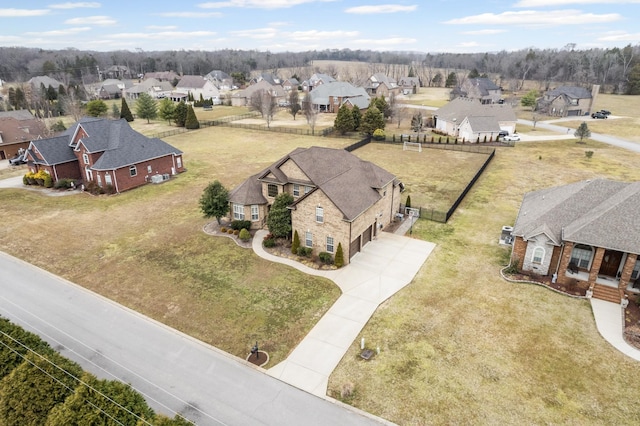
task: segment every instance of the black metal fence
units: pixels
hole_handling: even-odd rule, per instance
[[[359,141],[344,148],[346,151],[351,152],[361,147],[366,145],[371,142],[372,138],[371,136],[366,136],[366,137]]]

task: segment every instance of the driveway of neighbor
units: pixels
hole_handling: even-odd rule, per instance
[[[312,269],[292,260],[272,255],[263,250],[262,241],[267,232],[263,230],[257,232],[253,240],[253,249],[259,256],[272,261],[287,264],[309,274],[320,276],[333,280],[342,290],[342,294],[334,304],[285,360],[269,369],[267,373],[285,382],[319,396],[326,396],[329,377],[351,345],[359,338],[359,334],[379,305],[411,282],[434,248],[435,244],[386,232],[382,232],[351,259],[350,264],[338,270],[325,271]]]

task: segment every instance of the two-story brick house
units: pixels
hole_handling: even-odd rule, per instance
[[[344,150],[319,147],[297,148],[261,172],[252,176],[230,192],[230,214],[234,220],[251,220],[253,228],[263,228],[269,208],[277,195],[287,191],[295,200],[291,206],[292,230],[297,231],[303,246],[312,248],[314,253],[325,252],[335,254],[338,244],[342,245],[346,263],[385,226],[391,222],[400,205],[400,186],[395,176],[383,169]]]
[[[185,170],[182,160],[182,152],[158,138],[149,138],[133,130],[125,119],[115,121],[98,118],[83,118],[59,136],[31,142],[27,150],[27,161],[29,169],[34,173],[44,169],[52,178],[54,183],[63,178],[78,179],[85,183],[94,182],[101,187],[111,186],[117,192],[125,191],[152,181],[163,180]]]
[[[619,303],[625,295],[637,298],[640,294],[640,217],[637,213],[640,208],[640,182],[627,183],[600,179],[595,179],[536,191],[525,194],[512,233],[514,240],[512,261],[517,261],[518,269],[544,276],[556,275],[558,284],[576,284],[592,291],[594,297]]]

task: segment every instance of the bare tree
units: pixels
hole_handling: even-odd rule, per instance
[[[292,115],[294,120],[295,120],[296,116],[300,111],[301,109],[298,89],[296,88],[292,88],[289,94],[288,102],[289,102],[288,110],[291,115]]]
[[[317,119],[318,113],[317,109],[313,105],[310,93],[307,93],[304,98],[302,107],[303,109],[303,113],[309,126],[310,126],[313,135],[315,133],[315,127]]]
[[[267,127],[270,128],[270,123],[274,120],[274,115],[278,108],[276,96],[275,96],[269,91],[262,91],[261,113],[267,124]]]
[[[249,99],[249,102],[248,106],[249,110],[253,111],[257,111],[261,113],[262,118],[264,118],[263,102],[265,98],[263,95],[265,91],[264,90],[260,90],[253,93]]]

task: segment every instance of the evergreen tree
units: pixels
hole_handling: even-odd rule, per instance
[[[90,101],[86,104],[86,111],[87,115],[94,117],[98,117],[103,116],[107,113],[108,107],[106,103],[99,99]]]
[[[574,136],[578,137],[580,139],[579,142],[583,142],[583,139],[591,137],[591,132],[586,122],[582,122],[579,127],[578,127],[574,133]]]
[[[175,107],[174,116],[174,122],[175,120],[177,126],[180,127],[185,127],[186,120],[187,118],[188,108],[186,104],[182,101]]]
[[[405,207],[410,208],[411,208],[411,199],[410,195],[407,195],[405,206]]]
[[[160,103],[158,113],[160,118],[169,122],[170,123],[173,121],[176,108],[172,100],[168,98],[164,98]]]
[[[334,122],[334,127],[337,132],[342,135],[355,129],[354,124],[353,115],[349,107],[344,103],[339,109]]]
[[[383,113],[383,116],[385,119],[390,117],[391,115],[391,108],[384,97],[382,96],[375,98],[372,102],[372,104],[376,106],[379,111]]]
[[[219,225],[221,222],[221,218],[225,216],[229,211],[229,191],[217,180],[208,185],[205,189],[200,199],[200,206],[203,213],[206,218],[215,217]]]
[[[628,81],[626,94],[630,95],[640,95],[640,62],[632,67],[628,75]]]
[[[353,128],[355,131],[359,130],[362,118],[362,114],[360,108],[356,105],[354,105],[351,111],[353,116]]]
[[[297,88],[292,88],[290,92],[288,102],[289,100],[289,112],[293,117],[294,121],[295,119],[297,114],[300,112],[301,108],[300,104],[299,95]]]
[[[131,122],[135,120],[131,112],[125,99],[126,98],[121,98],[120,118],[124,118],[127,122]]]
[[[344,264],[344,254],[343,249],[341,243],[339,243],[336,251],[334,263],[337,268],[341,268]]]
[[[447,77],[445,84],[445,87],[449,88],[450,87],[455,87],[457,84],[457,77],[455,73],[454,72],[450,72],[450,73]]]
[[[291,224],[291,210],[287,208],[294,202],[293,196],[287,192],[283,192],[276,197],[269,212],[267,219],[267,225],[270,233],[274,235],[277,238],[288,237],[292,229]]]
[[[366,135],[372,135],[376,129],[385,129],[385,123],[383,115],[376,107],[372,105],[368,108],[363,117],[360,127],[360,131]]]
[[[136,112],[138,116],[143,119],[147,119],[147,122],[150,123],[150,120],[156,118],[158,113],[157,110],[157,104],[155,100],[151,96],[146,93],[141,93],[138,98],[135,105]]]
[[[480,76],[478,70],[475,68],[469,72],[468,77],[469,79],[478,78]]]
[[[296,229],[294,232],[292,245],[291,248],[291,253],[295,255],[296,253],[297,255],[297,251],[300,246],[300,241],[298,233]]]
[[[418,113],[414,114],[411,120],[411,129],[416,132],[420,132],[422,130],[423,126],[423,120],[422,113],[420,112],[416,112]]]
[[[67,94],[65,89],[63,85],[60,85],[58,89],[58,96],[61,97],[66,96]]]
[[[535,90],[531,90],[525,94],[521,99],[521,102],[520,102],[523,107],[528,107],[532,109],[535,107],[537,98],[539,93]]]
[[[199,122],[191,105],[189,105],[187,110],[187,114],[185,122],[185,127],[190,130],[197,129],[200,127]]]
[[[112,116],[115,120],[116,119],[120,118],[120,111],[117,105],[115,104],[116,103],[112,104]]]

